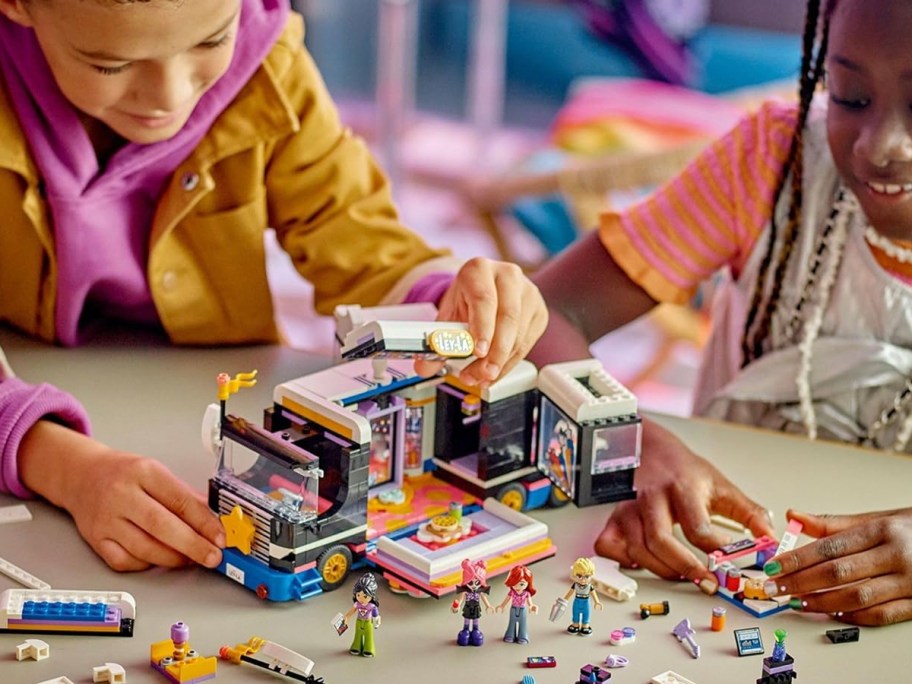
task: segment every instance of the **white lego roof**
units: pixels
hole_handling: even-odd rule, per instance
[[[599,361],[594,359],[582,360],[548,365],[541,370],[538,376],[538,388],[569,416],[578,423],[582,423],[634,414],[637,412],[637,399],[628,389],[606,372]]]

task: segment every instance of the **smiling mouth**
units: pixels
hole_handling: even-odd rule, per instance
[[[899,184],[889,183],[883,183],[871,181],[865,182],[866,187],[874,193],[879,195],[894,196],[906,193],[912,193],[912,183]]]

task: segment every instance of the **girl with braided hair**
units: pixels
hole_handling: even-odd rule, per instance
[[[540,364],[588,355],[588,343],[664,302],[686,303],[700,283],[722,269],[727,276],[714,301],[713,330],[696,388],[695,413],[788,432],[904,452],[912,451],[912,162],[912,52],[907,45],[912,23],[912,3],[904,0],[808,0],[798,105],[769,103],[741,121],[729,134],[712,145],[681,175],[628,212],[603,216],[600,228],[544,268],[535,278],[552,311],[550,332],[530,357]],[[723,543],[708,521],[712,512],[732,517],[756,534],[773,533],[763,508],[742,493],[716,469],[654,423],[644,426],[643,461],[637,478],[640,498],[617,505],[596,544],[597,551],[630,566],[643,566],[666,578],[710,579],[707,569],[670,532],[677,521],[692,544],[707,551]],[[817,516],[791,510],[786,514],[819,540],[770,561],[765,568],[781,594],[792,594],[795,609],[833,614],[855,624],[883,624],[912,619],[912,508],[859,515]],[[561,349],[547,345],[560,338]]]

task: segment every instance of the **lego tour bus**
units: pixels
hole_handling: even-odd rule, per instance
[[[219,404],[211,405],[204,423],[204,440],[217,457],[217,469],[209,484],[209,504],[226,526],[227,545],[219,571],[257,593],[258,597],[277,601],[300,600],[343,584],[352,568],[368,563],[381,571],[393,590],[438,597],[456,590],[463,558],[485,559],[491,576],[549,557],[556,552],[545,525],[521,510],[573,500],[581,506],[634,497],[633,476],[639,461],[641,429],[634,396],[592,360],[547,366],[540,374],[526,361],[485,390],[462,385],[452,373],[425,378],[414,373],[414,357],[445,359],[470,356],[473,346],[463,324],[374,321],[352,327],[341,350],[343,358],[365,356],[277,385],[261,426],[226,412],[226,400],[233,391],[255,382],[250,375],[220,376]]]

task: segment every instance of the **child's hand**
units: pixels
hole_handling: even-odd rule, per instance
[[[717,513],[743,524],[756,535],[774,533],[765,509],[748,498],[712,465],[689,450],[679,439],[657,424],[643,420],[643,456],[636,478],[638,493],[637,499],[620,503],[616,506],[594,547],[599,554],[616,560],[624,566],[646,568],[666,579],[715,580],[707,568],[673,533],[674,522],[679,522],[686,538],[695,546],[708,552],[732,540],[711,525],[710,514]]]
[[[774,579],[782,594],[792,594],[802,611],[832,613],[838,620],[859,625],[884,625],[912,619],[912,509],[849,515],[818,516],[789,510],[786,518],[802,521],[804,533],[818,540],[777,557],[768,562],[765,568]]]
[[[464,264],[441,299],[438,309],[438,320],[466,322],[475,340],[477,360],[464,368],[459,377],[469,385],[486,385],[500,378],[526,356],[547,326],[548,312],[538,288],[524,275],[519,267],[514,264],[475,257]],[[434,365],[421,362],[415,364],[419,372],[425,374],[433,372]]]
[[[39,421],[26,435],[20,446],[20,474],[24,485],[71,513],[82,536],[110,567],[119,571],[143,570],[153,565],[174,567],[194,562],[214,568],[221,560],[220,548],[224,546],[224,533],[220,521],[209,509],[202,497],[155,460],[111,449],[85,436],[49,421]]]

